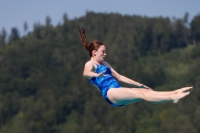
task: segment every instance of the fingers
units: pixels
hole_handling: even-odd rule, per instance
[[[146,89],[153,89],[149,87],[145,85],[144,85]]]
[[[100,73],[103,75],[105,75],[106,70]]]
[[[147,89],[152,89],[150,87],[146,86],[144,87]]]
[[[142,83],[142,87],[141,85],[140,88],[150,89],[153,90],[151,88],[143,84]]]
[[[152,90],[150,87],[146,86],[144,87],[147,89],[151,89]]]
[[[99,73],[97,77],[106,76],[108,75],[104,73],[107,71],[106,70],[104,71],[100,73]]]
[[[153,89],[147,86],[145,86],[145,88],[149,89]]]

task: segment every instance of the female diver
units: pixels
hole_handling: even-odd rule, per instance
[[[102,95],[109,104],[113,106],[122,106],[127,105],[131,103],[139,101],[144,100],[154,103],[171,102],[176,103],[182,98],[188,95],[192,89],[192,87],[186,87],[172,91],[155,91],[145,85],[130,79],[122,75],[121,75],[113,69],[109,63],[104,60],[106,56],[106,49],[105,45],[101,42],[97,40],[95,40],[89,45],[87,41],[85,31],[78,26],[78,28],[81,38],[83,46],[87,49],[89,53],[90,59],[85,65],[83,73],[83,76],[87,77],[91,83],[97,87],[101,93]],[[138,88],[128,88],[120,86],[119,82],[118,81],[134,85],[140,87]]]

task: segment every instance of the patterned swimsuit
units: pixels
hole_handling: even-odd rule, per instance
[[[111,71],[109,67],[105,65],[100,64],[99,66],[97,63],[97,68],[95,72],[97,73],[101,73],[101,72],[105,71],[105,76],[97,77],[93,77],[89,80],[90,82],[91,83],[97,86],[99,89],[102,95],[108,103],[112,105],[113,106],[122,106],[125,104],[117,105],[113,103],[108,99],[107,92],[110,88],[123,88],[120,85],[111,74]]]

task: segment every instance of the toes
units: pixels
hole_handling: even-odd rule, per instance
[[[192,91],[192,88],[194,87],[188,87],[182,92],[188,92]]]

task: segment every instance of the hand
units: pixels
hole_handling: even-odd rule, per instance
[[[142,84],[138,87],[141,88],[150,89],[153,90],[151,88],[143,84]]]
[[[96,74],[96,77],[107,76],[107,74],[105,74],[106,70],[100,73]]]

